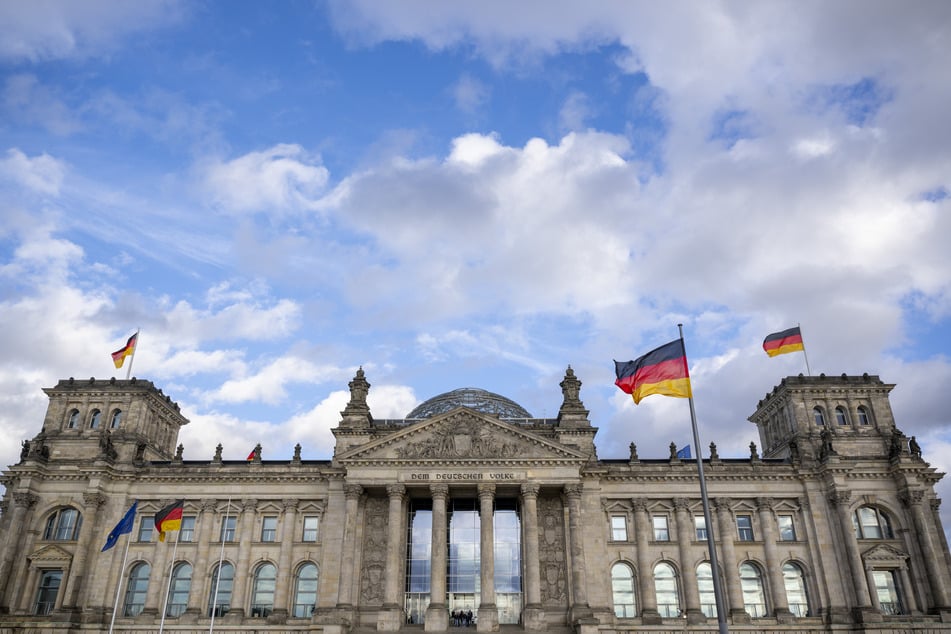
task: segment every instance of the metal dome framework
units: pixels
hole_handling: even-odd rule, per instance
[[[484,413],[497,415],[502,419],[529,419],[534,417],[520,405],[505,397],[479,388],[460,388],[436,396],[427,400],[418,406],[407,415],[406,419],[426,419],[452,410],[459,407],[466,407]]]

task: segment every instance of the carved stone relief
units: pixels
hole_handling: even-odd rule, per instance
[[[456,458],[505,458],[538,456],[537,448],[512,436],[501,436],[498,429],[488,425],[482,420],[464,416],[446,420],[442,425],[427,428],[430,437],[423,437],[402,447],[396,448],[397,457],[404,459],[431,458],[449,459]]]
[[[363,563],[361,571],[361,605],[382,605],[384,598],[384,577],[386,554],[387,530],[387,499],[372,497],[367,499],[365,512],[366,526],[364,533],[363,556]]]
[[[539,553],[541,580],[541,598],[543,604],[564,606],[567,602],[567,586],[564,522],[564,509],[560,497],[548,496],[538,498],[539,532]]]

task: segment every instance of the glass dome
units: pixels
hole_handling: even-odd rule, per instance
[[[406,419],[423,419],[447,412],[459,407],[466,407],[487,414],[496,414],[502,419],[511,419],[532,418],[531,414],[517,403],[500,395],[476,388],[460,388],[434,397],[422,403],[407,415]]]

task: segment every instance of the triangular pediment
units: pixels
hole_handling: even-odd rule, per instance
[[[72,554],[55,545],[46,545],[36,550],[29,556],[29,560],[35,565],[46,563],[55,564],[60,564],[71,561]]]
[[[873,562],[881,564],[888,563],[892,563],[897,564],[908,559],[908,555],[887,544],[878,544],[865,551],[862,555],[862,559],[867,562]]]
[[[459,408],[409,426],[388,436],[351,449],[338,456],[339,461],[350,464],[367,461],[393,461],[411,463],[438,461],[464,462],[469,461],[523,461],[550,460],[574,462],[587,460],[587,456],[572,447],[568,447],[487,415],[465,408]]]

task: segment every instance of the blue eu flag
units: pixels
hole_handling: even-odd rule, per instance
[[[101,551],[104,552],[114,546],[117,542],[120,536],[124,534],[128,534],[132,532],[137,506],[136,500],[123,517],[108,535],[107,540]]]
[[[691,459],[691,454],[690,445],[688,445],[678,450],[676,454],[677,458],[682,459]]]

